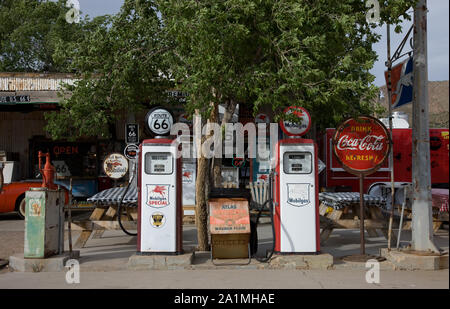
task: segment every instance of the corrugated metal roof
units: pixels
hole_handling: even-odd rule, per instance
[[[61,88],[61,83],[65,83],[73,85],[76,79],[74,75],[68,74],[49,74],[27,73],[0,73],[0,91],[59,91]]]

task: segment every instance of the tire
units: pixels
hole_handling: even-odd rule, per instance
[[[15,211],[16,211],[18,215],[22,220],[25,219],[25,208],[26,204],[25,201],[25,197],[23,194],[21,197],[20,195],[16,202],[16,206]]]

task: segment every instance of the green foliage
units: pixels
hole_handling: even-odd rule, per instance
[[[47,130],[55,138],[75,138],[88,135],[109,136],[109,127],[120,115],[141,110],[149,105],[167,103],[164,91],[175,86],[172,81],[178,83],[177,87],[190,93],[187,106],[189,113],[197,109],[209,116],[214,104],[238,103],[253,109],[256,114],[262,106],[270,105],[279,119],[284,108],[291,105],[302,106],[309,110],[318,128],[334,126],[347,116],[373,113],[377,107],[373,102],[377,89],[372,85],[374,78],[369,72],[378,57],[371,46],[380,39],[374,32],[375,25],[366,23],[365,0],[224,0],[220,1],[172,0],[126,0],[118,15],[83,20],[80,24],[70,24],[65,21],[65,1],[23,0],[0,0],[0,71],[43,71],[76,73],[79,79],[73,87],[68,85],[62,99],[60,112],[49,113]],[[398,23],[402,19],[409,19],[408,10],[416,0],[380,0],[382,22]]]
[[[65,66],[54,61],[53,56],[56,48],[56,44],[60,41],[67,42],[77,39],[84,34],[82,30],[87,21],[83,20],[78,24],[70,24],[66,22],[65,15],[69,9],[65,7],[65,1],[60,0],[56,2],[37,0],[0,0],[0,71],[17,72],[64,72]]]
[[[184,1],[168,0],[159,2],[164,22],[177,44],[172,63],[176,64],[173,70],[174,76],[190,94],[189,105],[190,110],[198,109],[207,115],[210,111],[211,102],[222,104],[232,99],[253,108],[255,114],[263,105],[270,105],[279,119],[285,107],[293,105],[307,108],[319,128],[334,126],[348,116],[362,114],[372,114],[377,90],[373,85],[374,78],[369,72],[378,57],[371,47],[380,39],[373,31],[375,25],[369,25],[366,21],[366,8],[363,0],[287,0],[283,1],[265,0]],[[396,21],[412,1],[385,1],[391,8],[382,10],[382,18]]]
[[[164,92],[173,85],[168,78],[167,63],[164,56],[171,45],[165,34],[152,1],[136,1],[126,0],[119,13],[115,16],[105,16],[94,20],[94,25],[89,33],[80,40],[67,43],[61,41],[57,48],[55,57],[60,62],[66,61],[69,70],[78,74],[80,80],[73,86],[67,86],[66,90],[71,94],[61,102],[62,110],[47,115],[48,123],[47,129],[54,138],[74,138],[82,136],[96,136],[109,137],[109,127],[120,115],[124,115],[128,112],[140,111],[151,104],[161,104],[167,102],[167,96]]]
[[[396,25],[395,29],[394,27],[395,32],[400,33],[402,30],[400,23],[405,20],[411,20],[413,14],[413,10],[418,0],[379,0],[380,4],[381,15],[381,22]]]

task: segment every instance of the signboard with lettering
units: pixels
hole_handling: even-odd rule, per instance
[[[7,103],[5,104],[12,103],[28,103],[31,101],[29,95],[20,95],[18,96],[0,96],[0,103]]]
[[[128,170],[128,161],[125,157],[124,155],[117,153],[112,153],[106,157],[103,163],[103,168],[107,176],[113,179],[119,179],[123,177],[127,174]]]
[[[126,133],[125,137],[126,141],[126,144],[139,144],[139,125],[137,124],[126,124]]]
[[[300,119],[300,123],[295,123],[285,120],[280,121],[280,126],[282,130],[286,135],[291,136],[302,136],[306,134],[310,129],[312,124],[311,117],[307,110],[302,107],[291,106],[284,111],[286,115],[294,114],[296,116]]]
[[[156,107],[149,111],[146,117],[146,121],[147,127],[154,135],[159,136],[163,136],[169,134],[174,121],[173,115],[167,109]]]
[[[139,150],[139,146],[138,146],[134,144],[131,144],[127,145],[124,151],[124,155],[130,160],[136,159]]]
[[[357,175],[368,175],[377,171],[385,161],[391,149],[391,142],[389,133],[386,127],[378,120],[369,116],[361,116],[357,118],[351,118],[343,122],[336,131],[332,141],[334,154],[338,161],[343,165],[344,169],[350,173]]]
[[[391,81],[392,93],[391,100],[392,108],[395,109],[402,106],[407,104],[411,104],[413,100],[413,57],[409,57],[408,59],[397,65],[392,68],[391,75]],[[388,85],[388,72],[385,72],[385,77]]]
[[[244,199],[216,198],[218,199],[211,199],[209,203],[210,209],[210,228],[211,234],[233,234],[250,233],[250,225],[248,201]]]
[[[195,203],[195,198],[196,168],[196,164],[194,160],[187,161],[183,161],[182,170],[183,202],[183,206],[195,206],[196,202]]]

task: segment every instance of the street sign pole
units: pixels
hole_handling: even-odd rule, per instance
[[[136,169],[136,159],[130,159],[129,179],[133,179],[132,182],[132,186],[136,188],[137,188],[137,177],[133,177],[133,174],[137,172]],[[128,123],[127,125],[126,132],[127,136],[125,137],[127,145],[130,144],[139,144],[139,126],[137,125],[134,126],[135,131],[134,133],[136,134],[135,139],[130,140],[130,137],[128,136],[129,132]],[[135,124],[136,122],[135,114],[133,112],[129,112],[127,116],[127,120],[129,124]]]
[[[428,94],[427,29],[427,4],[426,0],[419,0],[414,11],[414,59],[413,116],[412,143],[412,180],[413,184],[412,223],[412,249],[418,251],[425,251],[440,252],[433,240],[432,217],[431,181],[430,164],[430,145],[428,107]]]
[[[365,224],[364,177],[376,172],[386,160],[392,150],[392,144],[389,132],[382,122],[377,119],[370,116],[361,116],[356,118],[350,118],[339,125],[333,137],[333,152],[336,158],[345,170],[359,178],[359,197],[360,199],[359,204],[360,208],[359,212],[360,226],[360,257],[366,258],[365,251]]]
[[[392,66],[391,52],[390,31],[390,25],[388,22],[387,27],[387,55],[388,77],[388,81],[387,88],[388,94],[389,132],[391,140],[393,142],[393,128],[392,105],[392,84],[391,80]],[[393,224],[394,208],[395,187],[394,180],[394,154],[392,149],[389,155],[389,160],[391,183],[391,205],[388,232],[388,250],[391,251],[392,229]],[[393,145],[390,146],[393,148]]]
[[[364,175],[362,172],[359,176],[359,180],[360,198],[360,253],[362,256],[365,255],[365,247],[364,222],[365,218],[364,201]]]

